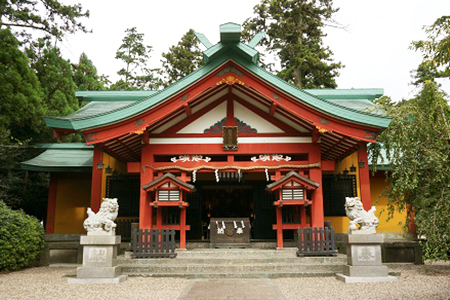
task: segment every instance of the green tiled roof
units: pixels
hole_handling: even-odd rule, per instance
[[[37,157],[21,163],[21,168],[24,170],[50,172],[76,172],[91,171],[93,163],[93,147],[82,144],[42,144],[37,146],[47,149]]]
[[[233,37],[226,43],[222,41],[204,51],[205,65],[162,91],[148,91],[146,96],[145,91],[129,92],[116,91],[88,92],[77,92],[77,96],[94,101],[91,106],[87,106],[72,115],[63,118],[49,117],[44,118],[48,127],[80,130],[95,127],[102,126],[124,120],[146,111],[180,93],[214,71],[229,60],[233,61],[257,77],[276,88],[290,95],[302,103],[337,118],[372,126],[386,128],[391,120],[380,112],[369,112],[365,110],[372,105],[369,101],[382,96],[382,89],[352,90],[302,90],[286,82],[257,65],[258,53],[255,49],[240,42],[234,43]],[[236,24],[228,23],[222,26],[221,32],[232,35],[237,34],[236,28],[241,26]],[[110,99],[106,105],[97,103],[106,99]]]

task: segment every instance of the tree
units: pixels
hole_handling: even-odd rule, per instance
[[[423,245],[424,258],[448,259],[450,255],[450,130],[449,122],[450,108],[444,94],[438,89],[437,84],[431,81],[426,81],[420,93],[413,99],[400,102],[388,110],[388,114],[393,118],[388,128],[380,135],[379,140],[385,147],[387,158],[392,169],[387,175],[390,185],[384,192],[388,199],[389,210],[391,214],[397,209],[401,211],[407,209],[413,213],[418,235],[427,238]],[[380,146],[371,148],[373,158],[376,159]]]
[[[436,78],[450,78],[450,16],[444,16],[439,18],[429,27],[424,27],[424,29],[427,34],[427,40],[413,41],[411,45],[410,49],[421,52],[423,59],[417,70],[413,71],[414,80],[413,84],[417,85],[427,80],[433,80]]]
[[[55,116],[64,116],[74,112],[79,108],[79,104],[75,94],[76,86],[73,80],[73,76],[71,66],[69,62],[61,57],[60,49],[52,45],[48,39],[40,39],[25,50],[30,58],[32,66],[35,70],[44,92],[43,101],[46,106],[48,115]]]
[[[73,74],[73,78],[74,82],[77,87],[77,90],[84,91],[90,91],[105,90],[105,87],[101,77],[97,74],[97,70],[93,63],[87,56],[84,52],[80,56],[78,64],[73,64],[72,67],[74,71]]]
[[[158,88],[160,84],[159,80],[154,74],[159,70],[155,69],[150,69],[146,67],[152,48],[151,46],[147,46],[143,44],[144,38],[144,34],[138,33],[136,27],[126,30],[126,35],[122,41],[121,45],[117,51],[115,58],[121,60],[125,63],[125,67],[121,69],[116,73],[122,77],[120,80],[111,86],[111,89],[118,90],[131,90],[135,89],[144,90],[150,89],[150,90]]]
[[[334,23],[332,16],[338,9],[333,8],[332,0],[262,0],[260,4],[254,7],[255,17],[247,19],[244,24],[244,34],[248,36],[265,30],[267,36],[263,39],[262,44],[268,52],[276,54],[281,61],[281,70],[277,75],[281,78],[301,88],[333,88],[337,86],[335,79],[339,74],[338,70],[344,66],[340,63],[333,63],[333,54],[329,47],[324,47],[322,38],[326,36],[322,29],[327,24]]]
[[[14,30],[23,30],[16,33],[23,36],[30,37],[28,33],[27,29],[36,30],[43,33],[47,36],[51,36],[61,40],[64,35],[68,33],[73,33],[79,30],[87,33],[87,29],[79,22],[79,18],[89,17],[89,11],[83,11],[81,4],[69,5],[62,4],[57,0],[2,0],[0,3],[0,30],[8,27]]]
[[[45,128],[43,117],[46,111],[41,97],[43,95],[39,81],[33,70],[29,67],[29,61],[26,55],[19,50],[19,42],[7,28],[0,31],[0,131],[3,135],[9,132],[14,139],[25,140],[36,138]],[[1,142],[7,142],[11,137],[4,135]]]
[[[171,46],[166,54],[162,52],[163,60],[161,60],[163,68],[162,73],[164,74],[163,85],[166,87],[184,77],[195,70],[202,65],[202,52],[199,46],[200,42],[194,34],[194,30],[190,29],[187,33],[186,32],[176,46]]]

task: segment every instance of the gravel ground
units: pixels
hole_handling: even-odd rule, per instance
[[[332,278],[282,278],[274,280],[277,285],[286,298],[291,300],[298,299],[331,299],[335,300],[340,299],[369,299],[373,300],[378,299],[422,299],[426,300],[435,299],[450,299],[450,265],[403,265],[390,268],[391,271],[402,272],[397,282],[379,283],[355,283],[347,284]]]
[[[188,279],[170,278],[152,278],[132,277],[118,285],[104,285],[96,284],[88,285],[68,284],[65,275],[74,269],[68,268],[59,268],[39,267],[13,272],[0,274],[0,299],[145,299],[172,300],[177,298],[190,282]],[[346,284],[333,278],[286,278],[272,279],[287,299],[416,299],[450,299],[450,265],[445,263],[440,265],[425,265],[421,266],[407,265],[397,266],[392,269],[402,273],[397,282],[391,283],[366,283]]]
[[[153,278],[133,277],[120,284],[91,284],[87,285],[83,284],[68,284],[66,274],[70,272],[74,268],[60,268],[41,267],[37,268],[32,268],[0,275],[0,299],[59,299],[63,300],[76,299],[97,299],[108,300],[140,299],[171,300],[176,299],[189,282],[189,279],[173,278]]]

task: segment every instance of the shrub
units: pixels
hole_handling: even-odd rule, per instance
[[[38,258],[44,244],[44,228],[36,218],[28,215],[21,211],[16,211],[9,208],[4,202],[0,201],[0,271],[5,270],[17,270],[28,266]]]

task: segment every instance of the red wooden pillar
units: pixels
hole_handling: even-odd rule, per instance
[[[141,172],[140,181],[141,185],[140,194],[139,224],[139,229],[151,229],[152,225],[152,209],[149,204],[150,202],[150,198],[149,193],[142,189],[142,186],[149,183],[153,181],[153,170],[148,166],[153,166],[153,155],[151,147],[149,144],[148,133],[144,133],[143,142],[141,153]]]
[[[311,193],[312,202],[311,207],[311,225],[314,229],[314,227],[324,227],[324,218],[323,201],[322,176],[322,172],[321,168],[313,168],[309,170],[309,179],[317,183],[319,183],[319,187]],[[319,144],[315,143],[312,148],[313,148],[309,155],[309,163],[316,163],[321,162],[321,153]]]
[[[161,229],[162,225],[162,207],[158,206],[156,209],[156,227],[157,229]]]
[[[278,206],[276,208],[277,230],[277,249],[283,249],[283,239],[282,220],[282,207]]]
[[[301,226],[302,228],[306,227],[307,223],[306,225],[306,217],[307,219],[306,212],[306,208],[305,206],[301,206],[300,209]]]
[[[183,206],[180,210],[180,249],[186,249],[186,208],[184,207]]]
[[[55,218],[56,203],[57,187],[57,181],[56,174],[54,173],[50,173],[50,181],[49,185],[48,204],[47,210],[46,227],[46,234],[54,234]]]
[[[370,182],[369,169],[368,165],[367,148],[364,144],[358,151],[359,177],[361,197],[362,202],[365,210],[369,210],[372,206],[371,199],[370,186]]]
[[[93,212],[98,212],[101,202],[101,198],[102,176],[102,169],[98,169],[98,164],[103,163],[103,153],[98,147],[94,147],[93,162],[92,172],[91,195],[91,201],[90,206]]]

